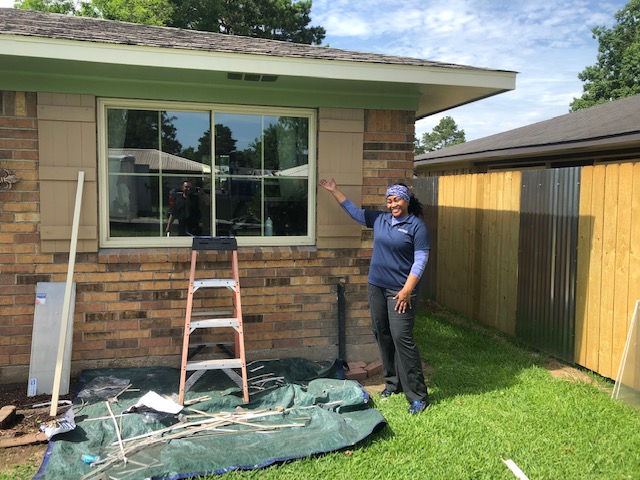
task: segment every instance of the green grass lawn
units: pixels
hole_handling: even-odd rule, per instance
[[[640,412],[610,399],[611,383],[593,375],[586,376],[589,382],[556,378],[545,368],[551,359],[545,355],[522,348],[495,332],[463,322],[452,322],[430,311],[424,311],[416,321],[416,338],[428,367],[427,374],[432,406],[418,417],[407,414],[408,405],[403,395],[396,395],[384,403],[374,394],[375,407],[381,411],[388,423],[384,429],[350,450],[294,461],[261,470],[229,473],[224,478],[296,479],[492,479],[516,479],[502,460],[512,459],[530,480],[553,479],[640,479]]]
[[[412,416],[407,413],[408,405],[403,395],[395,395],[383,403],[377,393],[373,395],[374,406],[384,415],[388,425],[352,449],[293,461],[258,470],[231,472],[221,478],[298,479],[347,479],[351,480],[392,479],[516,479],[502,460],[512,459],[531,480],[616,479],[640,479],[640,411],[610,399],[611,383],[593,374],[581,375],[582,380],[557,378],[546,368],[551,359],[545,355],[522,347],[498,333],[455,318],[425,310],[417,317],[416,338],[427,366],[426,372],[432,406],[420,415]],[[21,470],[17,476],[0,469],[0,478],[32,478]]]

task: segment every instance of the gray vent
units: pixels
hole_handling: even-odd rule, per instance
[[[254,74],[232,73],[228,73],[226,77],[230,80],[242,80],[256,82],[260,81],[263,82],[275,82],[279,79],[277,75],[264,75]]]

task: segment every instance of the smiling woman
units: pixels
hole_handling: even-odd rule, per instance
[[[413,326],[418,306],[418,294],[420,290],[420,280],[428,259],[430,248],[429,232],[422,219],[422,206],[405,184],[394,184],[386,190],[386,205],[389,212],[358,209],[341,191],[334,180],[321,179],[319,184],[331,194],[353,220],[362,225],[373,229],[374,242],[368,279],[368,294],[373,330],[379,349],[383,365],[385,388],[381,394],[384,399],[402,391],[410,404],[409,414],[418,414],[429,406],[428,394],[422,369],[420,354],[413,338]]]

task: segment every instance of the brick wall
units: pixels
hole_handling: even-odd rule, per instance
[[[368,259],[356,250],[317,250],[311,247],[281,247],[240,248],[239,257],[247,359],[299,356],[317,360],[336,358],[338,349],[337,283],[344,283],[347,300],[347,358],[373,360],[377,355],[370,330],[365,288]],[[143,365],[179,365],[191,250],[183,248],[146,250],[132,249],[102,250],[99,254],[77,253],[74,279],[76,286],[72,363],[73,375],[85,368],[120,367]],[[30,356],[31,338],[36,282],[65,282],[68,254],[60,254],[39,257],[28,269],[4,265],[0,267],[5,288],[0,293],[0,302],[3,306],[0,316],[0,359],[9,369],[3,368],[1,382],[26,381]],[[197,269],[208,277],[219,276],[228,277],[230,261],[224,254],[200,253]],[[200,300],[203,307],[220,307],[215,297],[208,302]],[[216,337],[216,341],[229,339]]]
[[[410,186],[412,183],[414,164],[415,112],[405,111],[369,110],[365,114],[363,186],[363,205],[381,209],[385,202],[384,195],[388,186],[397,182],[402,182]]]
[[[377,358],[377,348],[371,332],[366,291],[366,283],[370,254],[370,232],[364,231],[365,249],[318,249],[314,247],[240,247],[238,251],[245,327],[245,343],[248,359],[300,356],[316,360],[336,358],[338,351],[337,284],[345,285],[346,309],[347,360],[371,361]],[[191,250],[184,248],[161,249],[102,249],[97,253],[77,253],[74,278],[76,289],[72,359],[72,375],[85,368],[154,365],[179,366]],[[10,190],[0,190],[0,362],[3,366],[0,383],[27,382],[30,356],[36,282],[66,282],[68,254],[44,254],[40,253],[36,94],[3,91],[0,115],[0,163],[13,171],[22,179]],[[398,180],[410,183],[413,167],[413,117],[411,112],[369,111],[365,113],[364,178],[365,205],[381,208],[386,186]],[[224,273],[231,263],[224,253],[207,253],[198,263],[198,270]],[[218,299],[201,300],[203,306],[217,306]]]
[[[9,190],[0,190],[0,361],[2,367],[1,382],[7,366],[29,364],[31,345],[31,327],[33,319],[34,290],[31,280],[37,277],[49,278],[38,271],[41,265],[52,265],[52,256],[39,256],[38,213],[39,195],[38,191],[37,170],[38,145],[37,141],[36,98],[35,93],[15,92],[0,92],[0,167],[13,171],[20,179]]]

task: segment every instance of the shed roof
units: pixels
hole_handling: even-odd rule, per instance
[[[640,94],[622,99],[598,105],[504,132],[416,156],[415,161],[416,168],[457,168],[474,165],[497,166],[528,164],[535,158],[547,161],[549,157],[554,157],[566,163],[570,155],[578,162],[586,158],[593,159],[594,155],[600,158],[618,159],[628,155],[636,155],[640,146]]]
[[[155,149],[145,148],[109,148],[108,151],[109,160],[113,159],[119,162],[129,159],[136,165],[144,165],[155,171],[161,170],[167,172],[177,171],[178,172],[186,172],[211,173],[211,167],[208,165]]]
[[[400,100],[403,94],[413,96],[419,117],[515,88],[515,72],[432,61],[408,57],[359,52],[319,46],[166,27],[151,26],[106,20],[16,9],[0,9],[0,69],[28,73],[43,75],[42,67],[61,75],[85,75],[81,65],[109,65],[110,69],[98,69],[101,78],[129,76],[139,80],[157,81],[165,76],[168,81],[180,83],[186,69],[190,72],[189,80],[201,85],[241,79],[262,82],[278,82],[269,87],[315,91],[319,88],[316,80],[324,80],[326,88],[341,91],[347,104],[352,93],[371,91],[371,98],[384,92]]]

